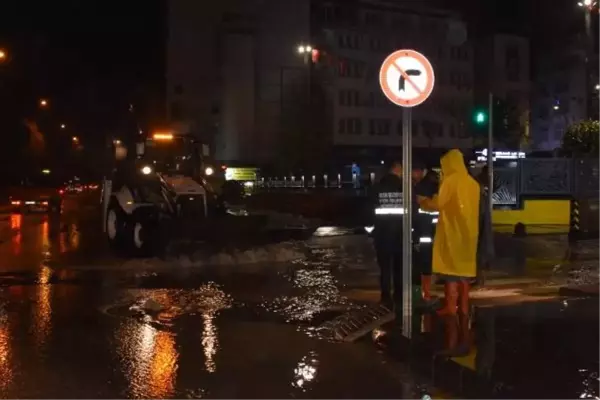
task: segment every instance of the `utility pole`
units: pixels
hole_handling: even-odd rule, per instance
[[[593,73],[594,69],[592,62],[595,53],[594,48],[594,40],[592,30],[592,12],[598,4],[598,0],[585,0],[578,2],[578,5],[583,8],[585,25],[584,42],[585,79],[586,113],[586,117],[589,119],[593,118],[596,110],[593,110],[592,105],[597,82],[593,81],[595,77]]]
[[[494,161],[493,146],[493,101],[493,94],[490,92],[488,96],[488,126],[487,155],[488,177],[488,187],[487,206],[490,217],[491,218],[493,210],[493,200],[494,178],[493,159]]]
[[[589,5],[585,9],[585,64],[586,104],[586,112],[588,120],[592,118],[592,89],[594,88],[592,76],[592,69],[591,65],[593,56],[593,41],[591,29],[591,10]]]

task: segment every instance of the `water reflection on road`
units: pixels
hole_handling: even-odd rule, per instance
[[[0,245],[0,270],[9,287],[0,294],[0,397],[112,397],[157,398],[182,397],[397,397],[403,388],[368,344],[348,348],[319,340],[306,334],[309,329],[319,324],[314,317],[333,308],[346,306],[330,266],[336,262],[331,251],[314,251],[314,259],[285,264],[236,265],[237,255],[229,265],[220,264],[196,270],[183,268],[156,273],[135,269],[124,270],[118,268],[70,269],[66,260],[107,260],[95,225],[81,220],[82,216],[65,214],[60,221],[42,215],[12,215],[6,222],[11,234]],[[340,376],[344,377],[345,384],[339,385]],[[404,380],[414,382],[414,377],[409,376]],[[274,246],[274,252],[286,248]]]
[[[175,347],[174,334],[159,330],[146,323],[141,323],[134,321],[126,321],[117,332],[119,355],[123,361],[122,366],[124,375],[129,384],[129,392],[127,396],[133,398],[164,398],[173,397],[175,388],[176,373],[178,365],[178,353]]]

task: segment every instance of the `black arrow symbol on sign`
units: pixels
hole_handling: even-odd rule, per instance
[[[401,91],[405,91],[406,80],[404,76],[402,74],[399,79],[399,90]],[[410,69],[405,72],[407,76],[420,76],[422,71],[414,69]]]

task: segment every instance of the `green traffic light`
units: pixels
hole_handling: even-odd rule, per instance
[[[484,112],[480,111],[475,114],[475,122],[478,124],[482,124],[486,123],[486,115]]]

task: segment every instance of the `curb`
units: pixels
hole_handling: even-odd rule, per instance
[[[563,296],[574,297],[598,297],[600,288],[598,284],[594,285],[574,286],[567,286],[559,288],[559,295]]]

